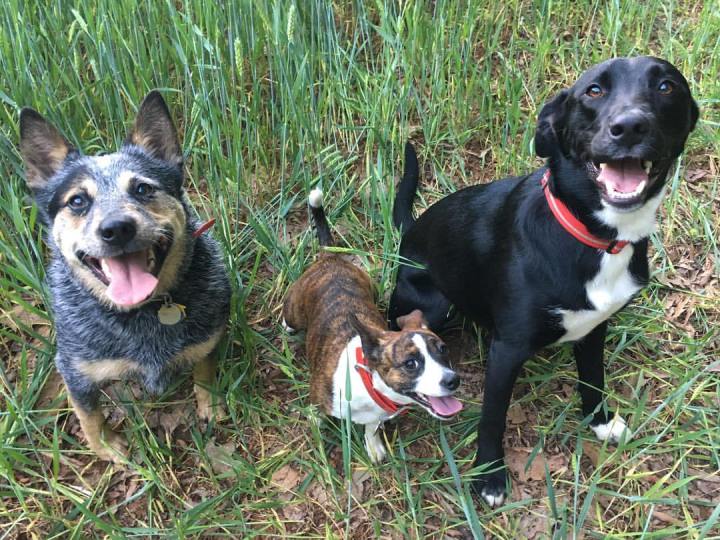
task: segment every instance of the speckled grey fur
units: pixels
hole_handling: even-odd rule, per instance
[[[56,364],[76,405],[88,411],[96,409],[103,381],[93,381],[80,371],[81,366],[98,361],[131,360],[139,365],[139,369],[122,374],[137,379],[152,393],[161,393],[180,369],[172,359],[185,348],[206,342],[226,325],[229,316],[231,289],[219,247],[208,231],[194,239],[192,234],[199,227],[183,189],[182,157],[167,109],[159,95],[153,95],[148,118],[137,116],[149,134],[147,148],[136,145],[130,139],[115,153],[103,156],[82,156],[34,111],[26,109],[21,116],[21,144],[28,171],[28,180],[45,225],[51,256],[47,271],[57,338]],[[124,311],[106,306],[84,285],[69,265],[55,241],[53,233],[60,195],[76,181],[91,181],[98,189],[83,225],[76,231],[94,257],[117,256],[117,249],[98,241],[97,220],[90,219],[130,210],[143,217],[135,240],[124,248],[129,252],[140,249],[157,240],[159,226],[141,204],[120,189],[118,178],[124,170],[154,180],[162,192],[180,202],[185,214],[186,225],[184,234],[175,234],[174,243],[185,243],[184,258],[178,267],[177,278],[169,290],[173,302],[184,305],[186,318],[172,327],[161,324],[156,313],[163,303],[153,298],[135,309]],[[69,150],[59,169],[53,171],[50,158],[53,145]],[[170,146],[173,152],[163,160],[165,146]],[[167,136],[169,140],[162,140],[157,133]]]
[[[187,346],[205,342],[214,333],[225,325],[229,314],[231,290],[217,243],[207,233],[193,240],[191,234],[199,225],[192,219],[188,224],[186,243],[188,248],[178,282],[170,292],[173,301],[186,306],[186,318],[174,326],[161,325],[156,314],[161,302],[151,302],[129,312],[119,312],[104,306],[76,280],[61,256],[54,256],[48,269],[48,279],[51,291],[57,338],[56,364],[77,404],[89,410],[96,408],[99,395],[99,386],[77,371],[76,365],[80,360],[89,362],[115,358],[128,358],[140,363],[143,371],[132,373],[152,393],[161,393],[177,373],[177,368],[169,360]]]

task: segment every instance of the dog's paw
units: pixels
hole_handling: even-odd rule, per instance
[[[286,320],[283,317],[282,322],[282,326],[285,331],[289,334],[293,334],[296,333],[296,330],[287,324]]]
[[[481,497],[490,508],[496,508],[500,506],[504,503],[506,495],[506,475],[504,469],[503,470],[483,475],[477,478],[472,485],[474,491],[476,495]]]
[[[217,423],[221,422],[228,418],[228,414],[223,404],[217,403],[214,405],[208,403],[202,405],[198,403],[197,410],[197,414],[200,419],[207,422],[213,421]]]
[[[387,454],[387,450],[377,430],[371,433],[366,430],[365,437],[365,446],[370,459],[373,464],[378,464],[384,461]]]
[[[102,432],[102,438],[94,442],[89,444],[91,450],[101,459],[112,462],[117,464],[121,464],[127,461],[129,455],[128,448],[128,443],[126,437],[122,434],[104,425]]]
[[[200,388],[200,390],[196,390],[197,406],[197,415],[199,419],[208,422],[213,421],[217,423],[221,422],[226,419],[228,415],[224,405],[224,400],[221,398],[213,395],[205,389]]]
[[[600,441],[608,441],[616,444],[622,441],[626,442],[630,440],[632,436],[632,432],[628,427],[624,419],[620,415],[615,415],[609,422],[590,426]]]

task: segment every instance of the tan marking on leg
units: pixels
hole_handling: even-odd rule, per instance
[[[217,423],[227,417],[223,404],[223,400],[220,396],[215,397],[213,392],[208,389],[214,387],[217,368],[217,363],[214,357],[208,356],[203,359],[195,363],[193,367],[194,386],[194,390],[197,401],[197,413],[200,418],[207,421],[214,419]]]
[[[76,369],[94,382],[99,383],[109,380],[121,380],[126,378],[131,373],[140,369],[139,364],[130,359],[107,359],[92,361],[75,362]]]
[[[117,463],[122,463],[124,459],[127,459],[128,451],[126,438],[121,434],[113,430],[106,424],[104,416],[101,409],[97,408],[92,411],[86,411],[75,403],[68,392],[69,400],[80,422],[81,428],[87,440],[88,446],[99,458]]]
[[[193,364],[194,391],[197,399],[197,412],[199,417],[204,420],[211,420],[220,421],[227,416],[223,406],[222,398],[214,395],[212,389],[215,385],[217,362],[212,353],[224,332],[224,328],[218,330],[205,342],[187,347],[174,358],[176,362]]]

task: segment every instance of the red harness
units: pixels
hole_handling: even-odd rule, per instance
[[[610,241],[599,238],[591,233],[583,223],[576,218],[563,202],[556,198],[551,192],[549,186],[549,180],[552,172],[548,168],[541,179],[541,183],[548,205],[556,219],[566,231],[579,241],[587,246],[598,249],[610,254],[617,254],[631,242],[623,240],[614,240]]]
[[[377,391],[373,384],[372,375],[361,347],[356,347],[356,369],[359,373],[366,390],[375,403],[384,410],[391,415],[407,413],[408,405],[396,403],[386,396]]]

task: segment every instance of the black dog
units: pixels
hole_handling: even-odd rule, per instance
[[[476,465],[487,465],[473,486],[492,507],[503,503],[506,486],[502,440],[513,384],[524,362],[542,346],[572,340],[579,374],[583,414],[593,416],[590,425],[600,439],[616,441],[631,434],[621,417],[609,417],[601,402],[604,384],[603,351],[608,317],[625,305],[648,280],[647,248],[668,175],[696,123],[699,113],[684,76],[668,62],[650,57],[612,59],[592,67],[569,89],[563,90],[541,110],[534,141],[538,156],[548,158],[547,166],[530,174],[460,190],[430,207],[416,222],[412,216],[412,204],[418,181],[418,163],[412,146],[406,146],[405,174],[398,188],[393,221],[403,232],[400,255],[423,266],[401,266],[390,305],[389,320],[418,308],[424,312],[433,331],[442,329],[453,307],[491,331],[482,416],[479,425]]]

